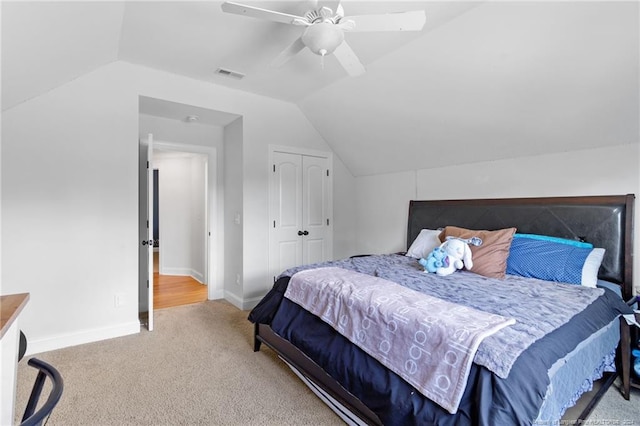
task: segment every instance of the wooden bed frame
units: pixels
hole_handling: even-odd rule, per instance
[[[457,200],[410,201],[407,237],[408,248],[422,228],[437,229],[450,225],[473,229],[485,229],[492,230],[515,226],[520,233],[533,233],[586,241],[606,250],[598,278],[620,285],[623,298],[627,300],[632,297],[633,223],[634,194],[609,196],[526,198]],[[360,401],[346,390],[300,350],[277,334],[266,324],[255,324],[254,351],[258,351],[263,342],[306,378],[364,422],[371,425],[382,425],[377,416]],[[628,400],[630,367],[629,328],[621,318],[621,358],[624,395]],[[616,378],[617,374],[611,374],[604,379],[599,391],[591,396],[583,395],[588,401],[577,420],[584,420]]]

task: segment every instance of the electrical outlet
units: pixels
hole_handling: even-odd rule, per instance
[[[115,294],[114,297],[114,304],[115,308],[118,308],[123,306],[125,302],[125,298],[124,294]]]

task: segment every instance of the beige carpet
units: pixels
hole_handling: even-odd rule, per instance
[[[152,332],[143,331],[138,334],[44,353],[37,356],[58,368],[65,380],[65,389],[61,400],[47,425],[339,425],[343,422],[298,380],[268,348],[256,353],[252,351],[252,326],[246,319],[248,314],[221,300],[201,303],[156,311],[156,330]],[[634,391],[631,402],[624,401],[616,388],[612,387],[589,419],[604,424],[631,425],[640,423],[640,392]],[[25,357],[19,364],[17,411],[23,411],[36,371],[27,366]]]
[[[246,318],[248,314],[224,302],[210,301],[201,303],[156,311],[154,331],[53,351],[35,355],[57,367],[66,382],[61,401],[52,414],[48,425],[286,425],[338,425],[343,423],[267,349],[254,353],[252,349],[252,326]],[[35,369],[26,365],[27,356],[19,364],[17,412],[23,411],[35,376]]]

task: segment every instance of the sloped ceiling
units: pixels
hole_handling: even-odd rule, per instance
[[[473,9],[435,31],[405,45],[370,66],[370,72],[358,79],[340,81],[311,94],[299,103],[327,140],[349,142],[334,145],[335,149],[356,175],[408,170],[631,143],[639,142],[639,66],[638,3],[578,2],[492,2]],[[328,107],[333,99],[338,108]],[[401,161],[390,161],[399,154]]]
[[[299,27],[222,13],[219,1],[179,2],[2,2],[2,107],[3,111],[114,60],[121,60],[296,103],[355,176],[639,142],[639,9],[637,1],[561,2],[358,1],[343,0],[346,16],[424,9],[428,19],[423,32],[346,33],[346,39],[368,70],[362,77],[349,77],[331,56],[322,61],[306,50],[280,69],[268,66],[273,58],[301,34]],[[312,4],[311,0],[243,3],[294,14],[303,14]],[[241,81],[213,74],[219,66],[247,74]],[[162,110],[165,117],[172,114],[172,108]],[[221,115],[221,126],[230,117]]]
[[[125,5],[118,2],[70,2],[66,3],[50,2],[12,2],[2,1],[1,6],[2,102],[2,111],[56,87],[95,69],[118,59],[118,49]]]

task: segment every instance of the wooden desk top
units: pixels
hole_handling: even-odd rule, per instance
[[[29,299],[29,293],[22,293],[18,294],[0,296],[0,338],[2,338],[26,304]]]

